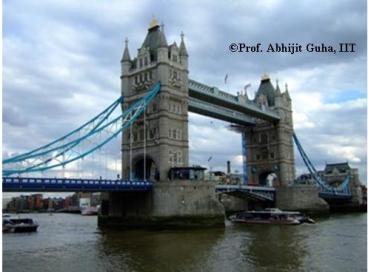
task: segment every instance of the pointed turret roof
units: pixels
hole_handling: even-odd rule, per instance
[[[165,37],[164,33],[160,30],[160,26],[156,26],[152,28],[150,28],[148,29],[148,33],[141,47],[148,47],[152,50],[156,50],[158,48],[162,47],[166,47],[167,45],[166,37]]]
[[[130,61],[131,60],[128,47],[128,39],[126,39],[125,42],[125,47],[121,62],[128,61]]]
[[[182,56],[188,56],[187,50],[184,42],[184,34],[182,31],[181,36],[181,41],[179,49],[179,55]]]
[[[290,93],[289,95],[288,86],[286,82],[285,87],[285,92],[282,94],[289,100],[291,100]]]
[[[276,84],[276,88],[275,92],[276,96],[281,96],[281,91],[279,87],[278,80],[276,81],[277,83]]]
[[[172,43],[169,47],[171,48],[169,49],[174,48],[179,49],[175,41],[174,40],[173,45]]]
[[[149,28],[148,27],[148,32],[144,41],[141,47],[141,48],[146,47],[150,48],[150,52],[151,56],[155,59],[152,60],[157,60],[157,49],[159,48],[166,47],[168,46],[166,38],[164,32],[161,30],[159,25],[156,19],[154,18],[151,22]]]
[[[275,104],[275,89],[272,84],[268,75],[263,75],[261,81],[261,83],[256,94],[256,98],[262,95],[264,95],[267,99],[268,105],[270,106],[274,106]]]

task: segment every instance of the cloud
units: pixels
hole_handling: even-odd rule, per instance
[[[355,167],[359,168],[362,182],[366,182],[366,85],[366,1],[281,1],[276,0],[248,2],[236,1],[196,1],[139,1],[122,3],[118,1],[103,2],[95,0],[87,3],[68,0],[56,1],[4,1],[3,36],[3,156],[25,151],[46,143],[82,124],[108,105],[120,94],[120,62],[124,37],[129,37],[130,55],[135,55],[145,36],[148,23],[154,13],[165,25],[165,32],[169,42],[178,41],[183,29],[189,56],[189,77],[235,94],[248,83],[252,84],[248,92],[253,95],[258,87],[260,75],[268,71],[274,81],[278,78],[282,89],[287,82],[293,102],[294,127],[306,150],[318,167],[323,168],[325,162],[348,160]],[[190,163],[225,170],[227,160],[231,160],[235,169],[241,171],[241,136],[227,129],[227,123],[193,114],[189,114]],[[349,54],[265,54],[231,53],[228,49],[230,42],[260,43],[264,46],[271,42],[322,43],[336,45],[341,42],[356,42],[357,52]],[[108,163],[92,163],[85,167],[97,169],[114,168],[114,159],[121,157],[119,144],[107,146]],[[296,153],[296,166],[298,171],[305,170],[300,159]],[[228,83],[224,84],[224,75],[229,74]],[[207,160],[209,156],[213,156],[210,165]]]

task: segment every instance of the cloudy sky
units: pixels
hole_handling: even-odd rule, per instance
[[[190,78],[215,86],[234,94],[251,82],[250,96],[257,90],[261,75],[266,72],[271,75],[274,85],[277,78],[282,88],[287,81],[293,104],[295,130],[307,153],[318,168],[323,168],[325,163],[348,161],[351,166],[359,168],[361,181],[366,184],[366,110],[367,106],[366,91],[367,86],[366,73],[366,1],[280,1],[276,0],[256,1],[80,1],[69,0],[49,1],[33,1],[3,0],[3,157],[26,151],[50,141],[66,133],[92,117],[118,97],[120,90],[120,61],[125,37],[129,38],[130,53],[134,56],[144,40],[148,25],[153,15],[165,24],[165,32],[169,43],[180,40],[180,31],[184,32],[189,56]],[[227,129],[229,124],[190,113],[190,164],[199,164],[223,171],[227,160],[231,160],[234,168],[241,171],[241,136]],[[284,54],[231,53],[228,48],[231,42],[243,42],[249,44],[287,43],[336,45],[341,42],[356,43],[356,52],[335,54],[318,53]],[[119,164],[119,145],[116,141],[105,150],[110,159],[105,165],[113,172]],[[295,154],[297,174],[305,171],[299,154]],[[224,77],[228,73],[228,83],[224,85]],[[209,166],[207,159],[213,157]]]

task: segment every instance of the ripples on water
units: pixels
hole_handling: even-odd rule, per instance
[[[317,219],[316,225],[285,226],[257,225],[234,225],[227,221],[226,228],[184,231],[127,231],[123,232],[111,231],[101,232],[97,227],[97,218],[70,214],[33,214],[29,216],[37,220],[40,225],[38,233],[20,234],[3,234],[3,270],[11,272],[69,271],[67,272],[81,271],[187,271],[312,271],[366,271],[367,250],[366,243],[367,218],[365,214],[333,215],[327,218]]]

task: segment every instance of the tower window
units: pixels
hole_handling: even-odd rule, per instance
[[[141,57],[139,60],[139,67],[141,68],[143,65],[143,61]]]
[[[149,132],[149,138],[152,139],[154,138],[154,129],[150,129]]]
[[[173,161],[173,154],[172,150],[169,150],[169,162],[172,163]]]
[[[144,59],[144,65],[147,66],[148,64],[148,58],[146,56]]]
[[[182,155],[181,151],[178,151],[177,161],[180,165],[182,161]]]
[[[260,143],[263,144],[267,144],[268,142],[268,138],[267,134],[263,133],[262,133],[260,137]]]
[[[140,128],[139,135],[140,140],[144,140],[144,131],[145,130],[141,129]]]
[[[177,153],[175,151],[173,155],[174,157],[174,159],[173,159],[176,164],[177,160]]]

